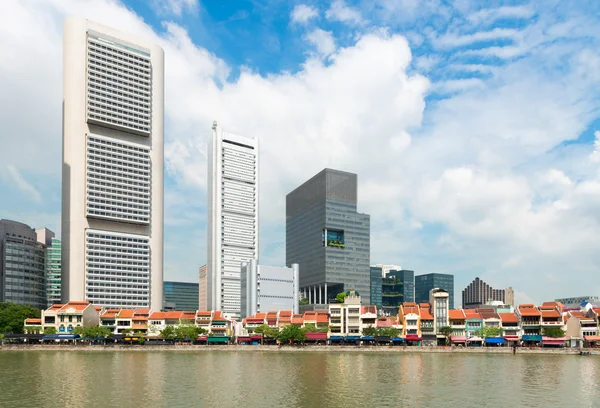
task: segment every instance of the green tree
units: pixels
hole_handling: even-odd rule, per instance
[[[38,334],[42,332],[42,326],[27,326],[25,327],[24,328],[24,332],[28,334]]]
[[[376,336],[387,336],[391,338],[398,337],[400,333],[400,331],[399,330],[392,327],[387,327],[389,328],[378,328],[376,331]]]
[[[303,297],[302,296],[299,302],[300,305],[307,305],[309,304],[309,300],[307,298]]]
[[[556,327],[547,327],[542,329],[542,335],[548,337],[557,338],[561,338],[565,336],[565,332],[562,328]]]
[[[453,332],[453,331],[452,327],[448,326],[444,326],[439,329],[440,334],[444,335],[446,339],[446,344],[447,346],[450,342],[450,337]]]
[[[347,296],[345,292],[341,292],[336,295],[336,299],[338,303],[344,303],[346,296]]]
[[[303,342],[306,338],[306,333],[304,329],[296,325],[286,325],[279,334],[278,339],[284,344],[296,342]]]
[[[0,303],[0,333],[23,333],[24,329],[24,321],[28,318],[40,318],[41,312],[39,310],[26,305],[18,305],[9,301],[8,303]]]
[[[84,331],[84,327],[80,326],[78,326],[73,329],[72,334],[77,335],[78,335],[83,338],[85,334]]]
[[[174,340],[177,336],[177,334],[174,326],[170,325],[168,325],[160,332],[160,336],[164,339],[169,340]]]
[[[46,335],[53,335],[57,334],[57,329],[54,327],[46,327],[44,330],[43,334]]]
[[[180,339],[184,339],[186,338],[191,340],[195,340],[200,334],[204,334],[206,331],[202,328],[192,325],[181,325],[175,328],[176,338]]]
[[[377,328],[370,326],[368,327],[363,329],[362,332],[363,336],[371,336],[373,337],[377,335]]]
[[[256,328],[254,332],[258,334],[262,334],[264,338],[269,338],[274,339],[278,338],[279,334],[279,329],[277,328],[272,328],[268,325],[266,324],[262,324]]]
[[[502,328],[491,326],[484,326],[476,332],[476,334],[483,338],[499,337],[503,335],[504,331]]]
[[[4,338],[4,334],[0,333],[0,345],[3,345]]]

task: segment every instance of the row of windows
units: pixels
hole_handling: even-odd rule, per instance
[[[135,121],[136,125],[129,122],[125,122],[121,120],[115,119],[103,114],[102,112],[91,108],[88,112],[88,118],[94,120],[107,123],[111,123],[118,126],[129,128],[144,132],[149,134],[149,128],[145,126],[140,126],[136,123],[140,123],[139,121]]]
[[[88,52],[88,59],[95,65],[97,65],[111,69],[116,72],[124,74],[126,78],[130,78],[134,82],[142,84],[149,84],[151,76],[149,72],[145,72],[130,64],[124,64],[117,59],[111,58],[111,56],[101,51],[95,50],[92,46]]]
[[[145,69],[150,70],[150,59],[147,57],[141,57],[134,53],[126,52],[118,48],[106,45],[99,41],[99,40],[92,37],[88,37],[88,45],[94,47],[98,49],[102,49],[118,58]]]

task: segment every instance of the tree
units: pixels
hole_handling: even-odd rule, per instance
[[[476,334],[483,338],[499,337],[503,335],[504,331],[502,328],[491,326],[484,326],[476,332]]]
[[[54,327],[46,327],[44,330],[43,334],[46,335],[53,335],[57,334],[57,329]]]
[[[362,332],[363,336],[371,336],[373,337],[377,335],[377,328],[370,326],[368,327],[363,329]]]
[[[565,332],[562,328],[556,327],[547,327],[542,329],[542,335],[548,337],[557,338],[561,338],[565,336]]]
[[[24,328],[24,332],[28,334],[38,334],[42,332],[42,326],[27,326],[25,327]]]
[[[173,340],[176,338],[177,334],[175,329],[173,325],[168,325],[160,332],[160,336],[164,339],[169,340]]]
[[[338,303],[344,303],[346,296],[347,296],[345,292],[341,292],[336,295],[336,299]]]
[[[258,334],[262,334],[264,338],[269,338],[273,339],[278,338],[279,334],[279,330],[276,328],[271,328],[270,326],[266,324],[262,324],[256,328],[254,332]]]
[[[180,325],[175,329],[176,337],[174,338],[181,339],[186,339],[194,340],[201,334],[205,333],[205,330],[199,327],[192,325]]]
[[[23,333],[25,319],[30,318],[40,318],[41,312],[39,310],[26,305],[20,305],[10,302],[6,303],[0,303],[0,333]]]
[[[297,325],[286,325],[279,334],[278,339],[284,344],[296,342],[303,342],[306,338],[305,330]]]
[[[398,337],[400,333],[400,331],[399,330],[392,327],[387,327],[389,328],[378,328],[376,332],[376,336],[386,336],[391,338]]]
[[[3,345],[4,335],[5,334],[0,333],[0,345]]]
[[[302,296],[299,302],[300,305],[307,305],[309,304],[309,300],[307,298],[303,297]]]
[[[448,326],[444,326],[439,329],[440,334],[444,335],[446,339],[446,344],[447,346],[450,342],[450,336],[453,332],[453,331],[452,327]]]

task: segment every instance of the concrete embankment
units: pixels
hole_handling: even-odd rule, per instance
[[[162,346],[122,345],[38,345],[6,344],[0,347],[0,351],[115,351],[128,351],[141,352],[164,351],[205,352],[217,351],[234,352],[354,352],[367,353],[371,352],[386,353],[449,353],[472,354],[513,354],[513,349],[508,347],[474,347],[470,348],[454,347],[415,347],[393,346],[334,346],[318,345],[296,346],[256,345],[255,346],[243,345],[166,345]],[[565,355],[579,355],[581,350],[568,348],[564,349],[542,348],[517,348],[516,354]],[[600,356],[600,351],[591,351],[592,354]]]

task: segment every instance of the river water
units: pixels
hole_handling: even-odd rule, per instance
[[[198,351],[43,351],[0,351],[0,407],[207,407],[461,407],[600,407],[600,358],[596,356],[548,355],[439,354],[367,352],[272,352]]]

